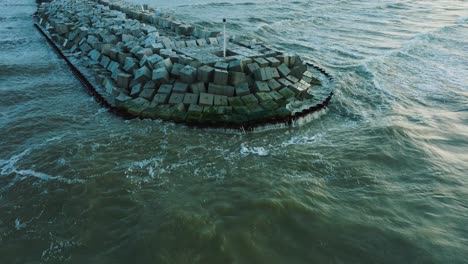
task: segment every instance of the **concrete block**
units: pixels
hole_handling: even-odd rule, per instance
[[[259,103],[258,99],[252,94],[247,95],[241,97],[241,98],[245,105],[255,105]]]
[[[212,94],[205,93],[201,93],[200,96],[199,100],[199,104],[205,106],[209,106],[213,105],[214,99],[214,95]]]
[[[168,94],[172,93],[173,87],[173,85],[169,84],[164,84],[160,86],[158,90],[158,94],[160,93],[164,94]]]
[[[265,67],[269,66],[270,62],[265,59],[260,57],[261,58],[257,58],[253,60],[257,63],[259,63],[257,64],[261,67]]]
[[[292,90],[287,87],[280,89],[279,92],[280,94],[287,99],[290,98],[294,97],[295,95],[295,94]]]
[[[173,76],[175,78],[179,78],[180,76],[180,72],[185,66],[181,64],[177,63],[174,63],[171,71],[171,76]]]
[[[273,57],[266,57],[268,58],[264,58],[269,62],[269,66],[273,67],[277,67],[282,63],[279,60]]]
[[[196,104],[191,104],[189,107],[188,112],[191,113],[202,113],[204,108],[203,106]]]
[[[274,79],[272,79],[268,81],[268,86],[269,86],[271,90],[277,90],[281,88],[282,87],[280,83]]]
[[[196,41],[194,40],[188,40],[190,41],[186,41],[186,46],[189,47],[196,47],[198,46]]]
[[[228,70],[228,68],[229,64],[224,62],[217,62],[214,66],[215,69]]]
[[[260,69],[260,68],[259,64],[255,62],[256,63],[253,63],[247,64],[247,73],[251,74],[255,74],[256,71]]]
[[[168,70],[167,72],[166,68],[159,68],[152,71],[152,80],[160,84],[170,83],[169,82],[170,80]]]
[[[273,98],[272,99],[276,101],[280,101],[284,99],[284,98],[279,92],[275,91],[271,91],[270,93],[269,91],[269,95]]]
[[[243,106],[244,104],[244,103],[241,98],[241,96],[237,96],[235,97],[228,97],[228,104],[231,106]]]
[[[184,94],[173,93],[170,97],[169,102],[169,104],[175,105],[178,104],[183,103],[184,98]]]
[[[158,63],[164,60],[162,57],[156,54],[150,55],[152,56],[147,57],[146,63],[149,68],[154,70],[155,69],[157,68],[157,63]]]
[[[158,92],[154,97],[152,103],[154,102],[154,103],[159,105],[162,104],[166,104],[168,103],[169,95],[170,94],[164,93],[160,93]]]
[[[136,59],[132,57],[126,57],[125,59],[125,63],[123,69],[124,70],[129,73],[133,72],[134,70],[138,68],[138,65]]]
[[[197,69],[191,66],[188,65],[186,66],[180,70],[180,77],[181,81],[185,82],[190,84],[195,82],[197,78]]]
[[[217,39],[214,37],[212,37],[208,39],[210,45],[218,45],[219,44]]]
[[[141,93],[140,92],[139,97],[146,99],[149,101],[152,101],[154,96],[156,92],[156,90],[154,89],[143,89]]]
[[[199,82],[191,84],[190,85],[190,91],[195,94],[205,93],[207,92],[206,87],[204,82]]]
[[[240,86],[236,87],[235,92],[236,96],[242,96],[250,94],[250,90],[248,84],[246,83],[242,84]]]
[[[241,60],[235,60],[230,62],[228,67],[229,71],[241,72],[245,71],[243,69],[243,64],[242,66]]]
[[[132,75],[124,73],[121,73],[117,75],[117,86],[122,88],[127,89],[129,88],[129,84],[132,77]]]
[[[213,68],[209,66],[205,65],[199,68],[198,67],[197,79],[200,81],[205,82],[207,83],[212,82],[214,74],[214,68]]]
[[[102,55],[100,60],[100,64],[102,67],[107,68],[107,66],[108,66],[110,62],[110,58],[104,55]]]
[[[291,72],[287,65],[283,63],[282,65],[281,63],[281,65],[277,67],[277,69],[281,77],[287,77],[290,73]]]
[[[299,79],[291,75],[290,75],[286,77],[287,80],[294,84],[295,83],[299,82]]]
[[[152,75],[150,70],[145,66],[142,67],[136,70],[134,70],[134,80],[139,83],[142,83],[147,81],[151,79]]]
[[[284,87],[287,87],[291,85],[292,85],[292,83],[286,79],[284,78],[280,78],[279,80],[278,78],[278,82]]]
[[[267,82],[257,81],[255,83],[255,87],[257,92],[269,92],[270,90],[269,86],[268,86]]]
[[[198,102],[199,94],[190,93],[186,93],[184,96],[184,98],[183,103],[186,104],[190,105],[193,104],[197,104]]]
[[[226,70],[223,70],[215,69],[214,74],[214,80],[213,82],[218,85],[227,85],[228,81],[229,74],[228,73]]]
[[[167,72],[171,72],[173,65],[172,61],[170,60],[172,59],[167,58],[165,59],[164,60],[157,63],[156,68],[160,68],[162,67],[166,68]]]
[[[254,95],[260,100],[258,101],[262,102],[270,100],[274,100],[273,99],[269,94],[270,93],[263,92],[259,92]]]
[[[241,72],[229,71],[229,84],[234,86],[235,87],[236,87],[242,84],[247,82],[247,79],[245,74]]]
[[[206,40],[204,39],[200,39],[196,40],[196,41],[199,47],[200,46],[206,46],[207,44]]]
[[[132,87],[130,94],[130,96],[135,98],[136,97],[139,95],[143,88],[142,89],[142,84],[136,84],[136,85]]]
[[[228,104],[228,97],[223,95],[214,95],[214,105],[221,106],[227,106]]]
[[[180,82],[176,82],[173,87],[173,93],[187,93],[188,91],[188,84],[186,83]]]

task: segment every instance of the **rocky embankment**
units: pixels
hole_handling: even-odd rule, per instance
[[[157,118],[197,125],[223,127],[249,127],[258,124],[286,122],[322,108],[329,102],[331,94],[325,93],[318,77],[320,72],[306,65],[299,56],[277,51],[258,41],[242,38],[228,39],[226,57],[223,48],[223,38],[220,33],[188,24],[150,8],[117,1],[93,0],[59,0],[43,4],[38,7],[39,24],[56,45],[75,61],[93,74],[97,85],[96,89],[110,105],[133,116],[144,118]]]

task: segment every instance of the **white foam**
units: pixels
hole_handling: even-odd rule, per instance
[[[252,154],[261,156],[265,156],[269,155],[269,151],[263,147],[247,147],[242,144],[241,146],[240,153],[243,155],[247,155]]]

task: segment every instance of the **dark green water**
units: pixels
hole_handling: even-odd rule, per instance
[[[283,50],[295,51],[329,70],[336,77],[335,96],[326,114],[301,127],[248,134],[196,130],[157,121],[125,121],[103,110],[85,91],[32,25],[35,2],[31,0],[1,0],[0,8],[0,263],[388,263],[468,263],[468,1],[292,1],[158,1],[165,11],[176,12],[182,19],[216,28],[220,28],[219,17],[227,16],[231,33],[256,36]]]

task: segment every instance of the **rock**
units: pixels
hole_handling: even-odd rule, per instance
[[[227,85],[228,81],[228,77],[229,75],[227,71],[225,70],[223,70],[215,69],[214,74],[214,80],[213,82],[218,85]]]
[[[186,93],[188,90],[188,84],[180,82],[176,82],[174,85],[173,89],[173,93]]]
[[[195,82],[197,78],[197,69],[188,65],[186,66],[180,70],[180,80],[184,82],[190,84]]]
[[[199,68],[198,69],[197,79],[200,81],[207,83],[212,82],[214,73],[214,68],[213,68],[209,66],[205,65]]]
[[[169,83],[169,74],[165,67],[161,68],[160,68],[153,70],[152,75],[152,80],[156,82],[156,83],[163,84]]]
[[[213,105],[214,98],[213,94],[203,93],[201,93],[199,99],[200,106],[201,105],[205,106],[209,106]]]

